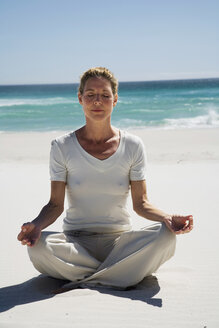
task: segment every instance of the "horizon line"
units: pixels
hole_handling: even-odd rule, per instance
[[[118,81],[119,85],[121,83],[126,83],[145,82],[159,82],[176,81],[180,81],[199,80],[215,80],[219,79],[219,77],[207,77],[201,78],[187,78],[163,79],[140,80],[136,80],[122,81],[124,80]],[[0,86],[26,86],[47,85],[73,85],[73,84],[77,85],[80,83],[78,82],[41,82],[43,83],[38,82],[34,83],[30,82],[32,83],[18,83],[12,84],[14,83],[5,84],[1,84],[0,82]]]

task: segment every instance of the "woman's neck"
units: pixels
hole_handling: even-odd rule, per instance
[[[95,143],[98,143],[103,142],[111,138],[119,135],[119,130],[111,126],[111,124],[108,124],[106,125],[99,122],[96,124],[92,124],[86,123],[86,125],[81,128],[78,131],[77,129],[77,134],[78,134],[80,138],[89,140]]]

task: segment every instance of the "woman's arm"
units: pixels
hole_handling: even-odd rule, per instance
[[[51,194],[49,202],[42,209],[38,216],[31,222],[33,223],[40,227],[41,231],[42,230],[50,225],[54,222],[55,222],[57,218],[61,215],[64,209],[65,188],[65,182],[59,181],[51,181]]]
[[[30,246],[34,246],[39,239],[41,234],[42,230],[50,225],[60,216],[64,209],[65,187],[65,182],[59,181],[51,181],[51,194],[49,202],[42,209],[38,216],[31,222],[26,223],[22,225],[21,230],[17,238],[24,245]]]
[[[134,210],[138,215],[153,221],[164,222],[171,231],[177,234],[179,234],[191,231],[193,227],[193,219],[192,215],[187,216],[171,215],[164,212],[158,209],[151,204],[148,200],[147,195],[146,184],[145,179],[141,181],[131,181],[131,191],[133,206]]]

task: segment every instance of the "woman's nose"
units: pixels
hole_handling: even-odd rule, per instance
[[[101,103],[100,95],[97,94],[95,97],[94,102],[94,104],[98,104]]]

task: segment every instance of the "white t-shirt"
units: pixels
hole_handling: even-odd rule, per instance
[[[85,151],[78,141],[75,132],[70,133],[53,140],[51,149],[50,160],[50,175],[52,181],[62,181],[66,182],[68,204],[69,206],[66,212],[66,216],[63,223],[63,230],[86,230],[100,232],[127,231],[131,229],[130,215],[126,208],[126,203],[130,188],[130,180],[145,180],[146,159],[144,145],[140,138],[125,131],[120,131],[120,142],[116,152],[107,159],[101,160],[96,158]]]

